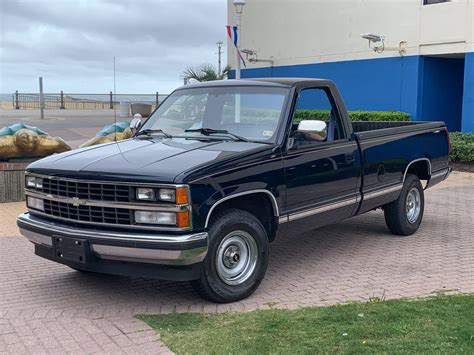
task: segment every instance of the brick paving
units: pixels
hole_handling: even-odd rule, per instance
[[[0,203],[0,237],[9,236],[14,236],[19,235],[19,231],[16,225],[16,218],[18,215],[26,210],[25,206],[25,202],[10,202],[8,203]],[[2,260],[0,260],[0,266],[3,265]]]
[[[0,352],[63,353],[153,353],[168,352],[155,332],[132,316],[139,313],[200,312],[218,312],[263,309],[272,307],[291,308],[367,300],[372,297],[398,298],[405,297],[424,297],[439,293],[470,293],[474,292],[474,174],[454,173],[450,180],[427,191],[424,221],[418,233],[408,237],[396,237],[389,235],[380,210],[299,236],[289,236],[272,244],[269,268],[265,279],[259,289],[250,298],[233,304],[217,305],[200,299],[188,284],[90,274],[83,274],[33,255],[33,245],[17,235],[0,238]],[[0,204],[0,220],[4,221],[3,209]]]

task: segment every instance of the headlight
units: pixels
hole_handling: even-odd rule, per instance
[[[176,198],[176,190],[174,189],[159,189],[159,199],[162,201],[167,201],[174,202]]]
[[[33,176],[26,176],[26,187],[33,188],[42,189],[43,185],[43,181],[42,178],[38,178]]]
[[[151,188],[137,188],[137,193],[136,193],[138,201],[139,200],[155,201],[156,200],[155,191],[155,189]]]
[[[135,222],[139,224],[149,224],[166,225],[175,226],[181,228],[185,228],[190,226],[190,218],[189,211],[184,211],[175,213],[173,212],[146,211],[145,211],[137,210],[134,215],[135,217]]]
[[[188,187],[166,188],[143,188],[141,187],[136,189],[136,199],[140,201],[152,201],[173,202],[177,204],[189,204],[188,191]]]
[[[36,209],[37,210],[44,211],[44,203],[42,199],[35,198],[30,196],[28,196],[27,199],[27,206],[30,208]]]

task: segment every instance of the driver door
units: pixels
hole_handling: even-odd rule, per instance
[[[329,89],[324,87],[306,88],[299,92],[292,120],[292,125],[288,145],[284,155],[284,168],[286,180],[286,206],[288,226],[290,231],[301,232],[349,217],[354,213],[357,205],[357,192],[359,173],[358,151],[356,142],[347,137],[340,115]],[[298,131],[298,124],[303,120],[319,120],[319,127],[325,123],[327,137],[322,140],[318,135],[304,134]],[[306,126],[315,126],[311,124]]]

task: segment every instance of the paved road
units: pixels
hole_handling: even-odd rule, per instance
[[[0,237],[0,351],[23,352],[115,352],[119,351],[149,353],[166,352],[156,334],[144,324],[133,319],[133,315],[138,313],[199,312],[218,312],[263,309],[271,307],[292,308],[303,306],[317,306],[345,302],[367,300],[371,297],[399,298],[404,297],[422,297],[440,293],[474,292],[474,218],[474,174],[454,173],[450,180],[428,191],[426,195],[427,206],[423,223],[418,233],[409,237],[394,237],[388,234],[381,212],[372,212],[304,235],[287,237],[272,244],[270,265],[265,280],[255,294],[242,302],[225,305],[217,305],[199,299],[187,283],[176,283],[98,275],[86,275],[32,255],[33,246],[23,238],[16,236]]]

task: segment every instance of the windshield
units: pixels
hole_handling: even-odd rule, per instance
[[[218,130],[222,132],[213,132],[212,137],[219,138],[233,139],[231,134],[239,136],[251,141],[274,142],[277,129],[285,99],[289,90],[285,88],[241,86],[236,87],[206,87],[185,89],[176,91],[168,97],[146,122],[141,129],[160,130],[175,137],[193,137],[205,135],[211,138],[210,130]],[[226,130],[229,134],[222,133]],[[187,130],[194,130],[188,133]]]

